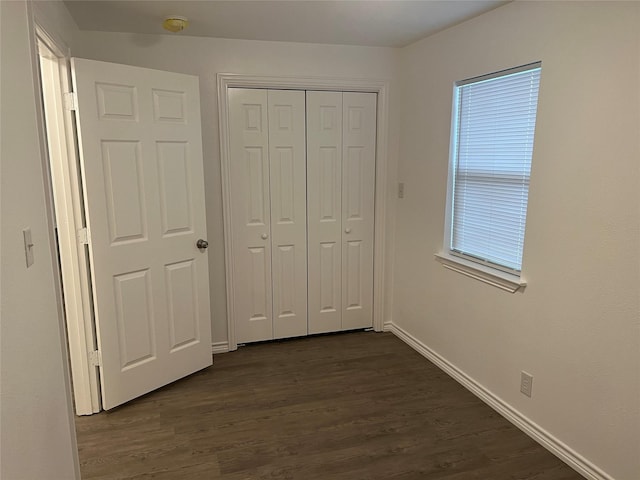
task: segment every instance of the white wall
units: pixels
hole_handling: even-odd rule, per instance
[[[397,115],[393,77],[396,70],[397,52],[389,48],[377,48],[302,44],[282,42],[251,41],[165,35],[139,35],[98,32],[79,32],[74,38],[74,54],[79,57],[126,64],[196,75],[200,77],[205,182],[209,248],[213,342],[227,342],[227,329],[222,206],[216,73],[235,73],[280,76],[308,76],[376,79],[391,81],[390,112],[392,129],[389,138],[389,184],[395,184],[395,164],[397,144]],[[393,223],[393,211],[388,214],[390,230]],[[392,245],[393,235],[388,234],[388,242]],[[390,264],[387,273],[391,272]]]
[[[57,271],[55,267],[44,184],[43,156],[40,149],[28,11],[25,1],[4,2],[0,3],[1,87],[1,257],[1,333],[0,363],[1,385],[0,400],[1,410],[0,477],[9,480],[45,478],[68,479],[79,478],[74,426],[70,400],[69,380],[59,300],[54,280]],[[71,23],[65,23],[66,8],[53,2],[44,9],[52,13],[49,24],[60,27],[59,34],[64,35]],[[22,230],[29,226],[32,230],[36,262],[28,270],[25,265]]]
[[[399,179],[406,182],[405,198],[397,204],[393,322],[574,450],[618,480],[638,480],[640,473],[640,208],[640,95],[640,5],[634,2],[523,2],[517,1],[404,48],[401,55],[402,98]],[[452,88],[455,81],[539,60],[543,61],[523,267],[529,285],[524,293],[510,294],[443,268],[432,256],[442,248],[448,162]],[[534,374],[532,399],[519,393],[520,370]]]

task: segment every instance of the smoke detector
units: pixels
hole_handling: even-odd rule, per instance
[[[184,30],[188,25],[188,19],[185,17],[172,15],[165,18],[162,25],[164,29],[174,33]]]

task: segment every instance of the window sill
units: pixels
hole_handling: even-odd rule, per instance
[[[509,292],[514,293],[520,290],[524,290],[527,285],[523,278],[482,265],[457,257],[445,254],[435,254],[435,259],[448,269],[462,274]]]

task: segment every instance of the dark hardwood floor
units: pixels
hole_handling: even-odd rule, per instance
[[[390,333],[357,332],[251,345],[234,352],[215,356],[214,366],[111,411],[76,419],[82,479],[219,479],[226,480],[279,479],[313,480],[416,479],[462,480],[470,479],[575,480],[583,478]]]

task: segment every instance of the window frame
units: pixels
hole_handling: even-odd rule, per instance
[[[435,255],[436,259],[445,267],[449,269],[511,292],[522,290],[527,286],[521,270],[514,269],[482,258],[456,251],[451,248],[454,222],[453,215],[453,209],[455,190],[455,178],[458,160],[460,97],[461,88],[466,85],[542,68],[542,62],[539,61],[455,82],[453,86],[449,154],[448,165],[447,194],[445,214],[444,243],[441,252]]]

